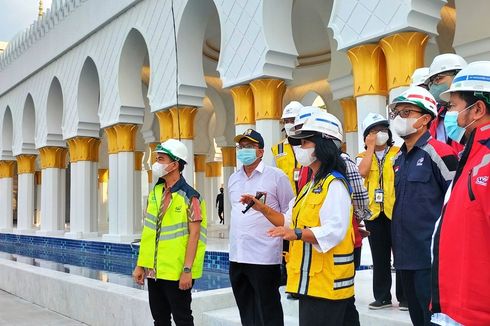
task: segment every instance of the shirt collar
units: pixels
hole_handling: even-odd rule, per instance
[[[425,146],[432,137],[431,136],[429,131],[427,130],[416,142],[414,146],[414,148],[417,147],[421,148],[421,147]],[[401,149],[405,154],[407,151],[406,145],[404,142],[402,146],[401,145]]]
[[[184,189],[185,185],[187,184],[184,178],[181,176],[177,182],[172,186],[170,187],[170,191],[173,193],[178,192],[180,190]],[[164,182],[164,186],[165,188],[165,184]]]
[[[257,172],[262,174],[265,168],[265,165],[262,159],[261,161],[254,170],[251,175],[251,176],[256,172]],[[244,169],[244,166],[242,166],[241,171],[241,173],[245,176],[247,176]]]

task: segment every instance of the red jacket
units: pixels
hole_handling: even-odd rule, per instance
[[[443,313],[463,325],[484,326],[490,325],[490,179],[490,123],[476,129],[470,137],[460,161],[452,187],[448,191],[440,222],[433,239],[434,250],[433,254],[432,311],[436,313]]]
[[[432,122],[430,126],[429,131],[431,135],[434,139],[438,139],[437,136],[437,129],[440,124],[444,124],[444,118],[447,111],[447,107],[438,105],[438,115]],[[464,145],[462,145],[459,143],[454,141],[449,138],[448,137],[446,143],[453,148],[456,152],[456,153],[460,153],[464,149]]]

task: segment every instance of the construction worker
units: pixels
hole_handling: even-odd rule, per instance
[[[437,115],[436,101],[426,89],[416,86],[410,88],[394,99],[388,107],[391,111],[392,125],[393,129],[404,141],[393,164],[395,188],[395,200],[392,219],[392,242],[394,258],[394,266],[400,273],[404,293],[406,297],[412,323],[416,326],[423,325],[430,325],[430,313],[429,309],[431,276],[431,241],[435,224],[441,213],[444,196],[454,175],[457,164],[457,155],[451,147],[431,137],[427,127]]]
[[[205,251],[206,235],[206,211],[205,204],[199,193],[188,184],[181,174],[189,158],[186,147],[181,141],[170,139],[156,146],[155,152],[158,158],[152,167],[153,176],[160,178],[149,195],[147,209],[137,263],[133,273],[134,280],[141,286],[147,278],[150,309],[156,325],[171,325],[171,315],[176,325],[193,325],[193,318],[191,308],[191,291],[194,281],[202,276]]]
[[[428,87],[429,92],[431,93],[437,102],[437,107],[438,115],[432,122],[429,129],[432,136],[436,139],[449,145],[458,153],[463,150],[465,140],[463,138],[460,143],[448,138],[444,125],[444,121],[447,110],[447,102],[440,98],[440,94],[448,90],[456,74],[467,65],[466,61],[460,56],[452,53],[445,53],[435,57],[429,68],[429,73],[425,83]]]
[[[366,228],[369,232],[369,241],[373,262],[373,292],[375,301],[369,304],[369,309],[380,309],[392,306],[391,293],[392,278],[391,265],[392,242],[391,237],[391,221],[395,196],[393,162],[400,148],[393,145],[393,139],[388,120],[380,114],[369,113],[362,123],[365,146],[366,150],[358,155],[359,165],[359,171],[364,180],[364,184],[369,194],[369,207],[372,213],[371,219],[365,221]],[[397,271],[396,293],[400,310],[408,310],[407,304],[403,294],[401,282]]]
[[[291,101],[284,109],[281,119],[284,125],[284,129],[287,136],[280,142],[271,147],[271,150],[274,156],[274,160],[276,167],[282,170],[289,178],[293,192],[296,195],[298,191],[297,183],[299,178],[300,167],[297,161],[292,146],[288,143],[288,138],[294,130],[294,120],[300,110],[303,106],[302,104],[296,101]]]
[[[490,168],[490,61],[472,62],[456,75],[449,90],[440,96],[451,104],[447,112],[445,122],[448,135],[457,141],[464,135],[468,139],[463,152],[452,184],[446,195],[442,215],[435,232],[433,242],[432,297],[432,322],[441,325],[469,325],[482,326],[490,325],[490,249],[490,238],[488,234],[490,222],[490,188],[489,184]]]

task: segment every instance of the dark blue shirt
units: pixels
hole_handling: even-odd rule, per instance
[[[432,138],[428,131],[419,138],[411,151],[407,153],[407,149],[404,143],[393,164],[395,173],[395,193],[396,197],[392,220],[392,242],[395,268],[402,270],[412,270],[427,269],[431,267],[430,247],[435,224],[440,215],[443,204],[445,192],[454,176],[458,161],[457,156],[453,149],[447,145]]]

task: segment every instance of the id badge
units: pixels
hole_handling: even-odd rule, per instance
[[[298,181],[299,179],[300,170],[298,169],[294,169],[293,175],[293,179],[294,181]]]
[[[383,203],[384,199],[384,193],[382,189],[376,189],[375,192],[375,203]]]
[[[151,268],[149,269],[147,269],[146,272],[146,278],[152,279],[156,279],[155,272],[155,270]]]

